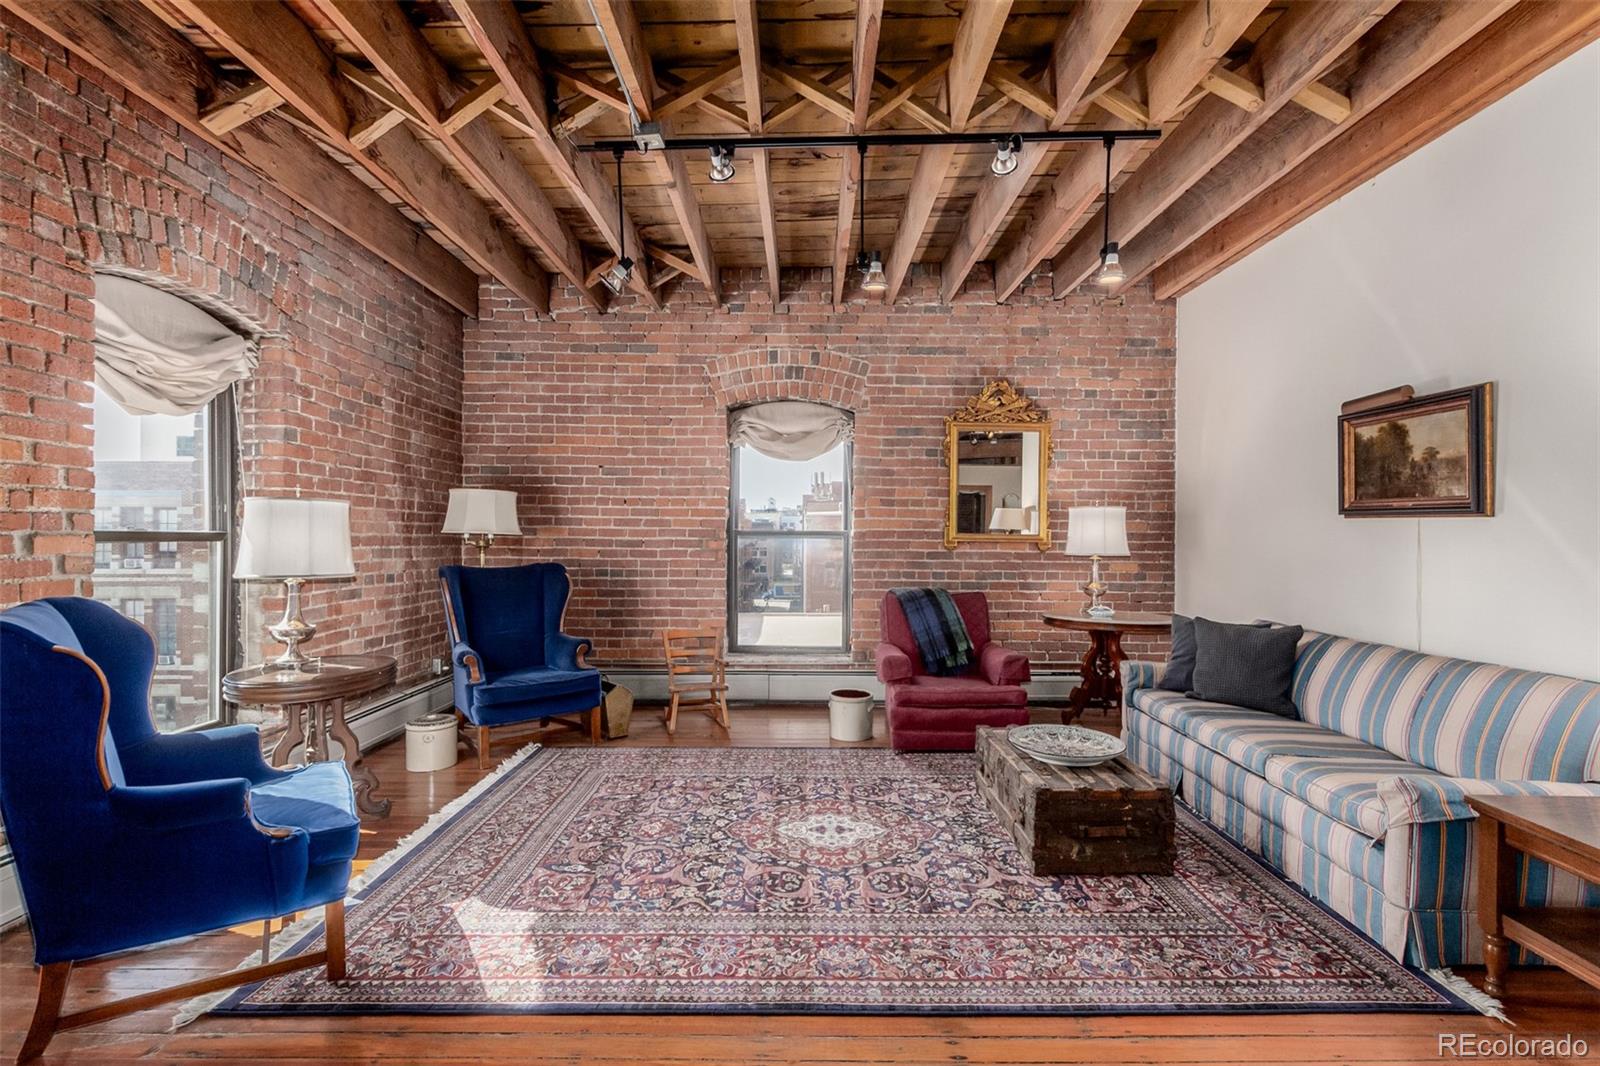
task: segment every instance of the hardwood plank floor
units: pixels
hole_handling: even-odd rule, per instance
[[[1600,994],[1555,970],[1513,971],[1508,1006],[1515,1028],[1476,1015],[1287,1015],[939,1018],[787,1016],[479,1016],[208,1018],[170,1034],[171,1006],[57,1036],[42,1062],[106,1064],[189,1060],[298,1066],[392,1062],[447,1066],[458,1063],[728,1064],[785,1063],[827,1064],[1260,1063],[1438,1063],[1440,1033],[1582,1038],[1600,1058]],[[258,947],[259,925],[210,935],[75,968],[69,1009],[232,968]],[[826,710],[813,705],[734,705],[732,733],[725,734],[703,715],[684,715],[675,738],[667,738],[655,707],[639,707],[624,745],[721,746],[828,746]],[[359,862],[376,858],[482,776],[467,756],[451,770],[424,775],[404,772],[403,745],[396,741],[368,756],[394,805],[391,817],[365,826]],[[15,1056],[33,1006],[36,975],[25,930],[0,936],[0,1055]],[[587,744],[581,735],[556,728],[541,739],[553,745]],[[1475,1063],[1580,1061],[1485,1056]],[[875,741],[843,746],[882,746],[884,729],[880,710]],[[520,745],[508,738],[494,748],[502,758]],[[1088,723],[1114,729],[1113,717],[1103,713]],[[1057,721],[1054,709],[1040,709],[1034,720]],[[1467,977],[1481,984],[1481,970],[1467,970]]]

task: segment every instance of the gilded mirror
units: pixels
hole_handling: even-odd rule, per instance
[[[1049,547],[1047,482],[1050,453],[1050,423],[1047,415],[1003,378],[991,382],[956,413],[947,417],[944,456],[950,474],[944,536],[947,549],[969,541],[1002,542],[1036,545],[1041,551]]]

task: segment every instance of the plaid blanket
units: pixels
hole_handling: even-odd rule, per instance
[[[920,655],[927,670],[934,675],[947,675],[961,672],[972,660],[973,646],[961,615],[948,592],[941,588],[897,588],[891,590],[905,613]]]

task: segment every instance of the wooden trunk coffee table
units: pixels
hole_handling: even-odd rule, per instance
[[[978,727],[976,744],[978,787],[1036,876],[1141,874],[1172,875],[1175,851],[1175,811],[1172,791],[1127,761],[1125,756],[1092,768],[1065,768],[1042,763],[1023,754],[1008,741],[1006,729]]]

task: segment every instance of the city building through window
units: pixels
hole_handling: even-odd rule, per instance
[[[801,460],[776,459],[747,444],[732,444],[732,486],[729,556],[729,633],[734,649],[795,652],[845,650],[849,633],[850,487],[851,444],[844,440],[814,458]]]

